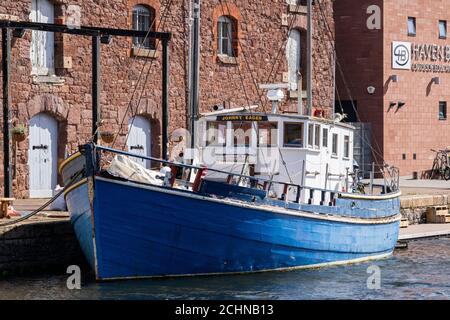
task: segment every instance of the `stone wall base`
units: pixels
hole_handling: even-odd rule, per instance
[[[438,195],[426,195],[404,196],[401,197],[401,210],[402,218],[408,219],[410,225],[426,223],[426,212],[429,207],[438,206],[445,206],[450,205],[450,194],[440,194]]]
[[[69,220],[62,220],[58,219],[57,221],[31,222],[5,227],[0,227],[0,278],[11,275],[39,273],[53,271],[58,271],[65,273],[69,265],[77,265],[83,268],[87,265],[76,238]]]

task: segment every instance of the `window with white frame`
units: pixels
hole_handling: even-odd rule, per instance
[[[272,147],[277,146],[278,142],[278,124],[275,122],[260,122],[262,123],[258,123],[258,147]]]
[[[230,17],[226,16],[220,16],[218,22],[218,55],[224,55],[232,57],[236,55],[233,49],[233,43],[234,25],[233,21]]]
[[[153,8],[147,6],[141,5],[137,5],[133,7],[132,14],[132,26],[133,30],[144,31],[154,31],[154,27],[155,11]],[[133,46],[139,48],[150,49],[154,49],[155,45],[154,44],[154,40],[148,37],[133,37]]]
[[[440,101],[439,104],[439,120],[446,120],[447,118],[447,102],[445,101]]]
[[[32,39],[30,49],[32,68],[32,74],[45,76],[54,74],[54,32],[33,31],[32,32]],[[54,23],[54,4],[48,0],[32,0],[31,21],[41,23]]]
[[[224,146],[226,142],[226,130],[227,126],[226,122],[220,122],[212,121],[207,123],[207,129],[206,146]]]
[[[234,146],[237,147],[250,147],[251,143],[252,133],[254,127],[252,122],[245,122],[242,121],[238,122],[232,122],[232,126],[234,135]]]
[[[314,124],[309,124],[308,127],[308,147],[312,148],[313,147],[314,137]]]
[[[416,36],[416,18],[414,17],[408,17],[408,36]]]
[[[446,39],[447,37],[447,21],[445,20],[440,20],[439,23],[439,38],[442,39]]]
[[[323,147],[328,147],[328,128],[323,128],[322,143]]]
[[[304,144],[303,133],[303,123],[285,123],[284,126],[284,139],[283,146],[286,147],[290,147],[303,148]]]
[[[349,158],[350,156],[350,137],[347,135],[345,135],[344,138],[344,158]]]
[[[314,139],[314,147],[317,149],[321,148],[320,147],[320,140],[321,130],[321,126],[316,124],[315,126]]]
[[[338,134],[335,134],[335,132],[332,136],[332,154],[333,156],[337,156],[338,154]]]

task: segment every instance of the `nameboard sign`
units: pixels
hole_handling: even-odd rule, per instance
[[[415,43],[392,41],[392,69],[409,70],[416,72],[450,73],[450,45],[424,44],[417,44]]]
[[[241,121],[246,122],[244,121],[251,122],[261,122],[268,121],[268,116],[254,115],[220,115],[222,116],[217,116],[216,121]]]

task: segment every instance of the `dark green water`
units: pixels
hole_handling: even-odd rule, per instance
[[[66,284],[67,274],[14,278],[0,280],[0,298],[5,299],[297,299],[450,299],[450,238],[409,242],[409,249],[397,250],[392,258],[379,261],[348,266],[326,268],[322,269],[234,276],[226,276],[118,282],[110,283],[95,283],[91,275],[84,272],[81,290],[68,290]],[[369,276],[366,269],[372,265],[377,265],[381,271],[381,286],[379,290],[367,289],[367,280]]]

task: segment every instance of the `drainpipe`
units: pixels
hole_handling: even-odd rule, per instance
[[[191,149],[194,149],[195,145],[195,122],[198,116],[199,110],[199,83],[200,61],[200,13],[201,7],[200,0],[193,0],[193,22],[191,30],[191,40],[190,47],[191,45],[190,59],[191,63],[190,68],[190,85],[191,85],[189,94],[190,96],[190,123],[191,145]]]
[[[312,69],[312,35],[313,31],[312,29],[313,25],[312,20],[312,0],[307,0],[307,111],[307,115],[310,116],[312,115],[312,78],[313,80]]]
[[[3,95],[3,144],[4,188],[4,198],[12,198],[12,181],[10,157],[10,123],[9,119],[10,115],[10,77],[11,43],[11,30],[2,27],[2,71],[3,79],[2,83]]]

